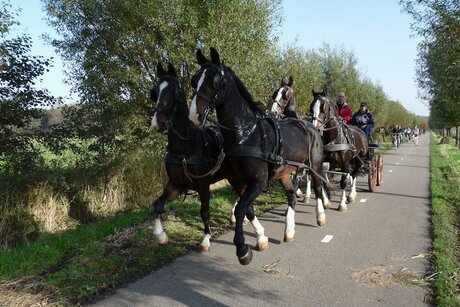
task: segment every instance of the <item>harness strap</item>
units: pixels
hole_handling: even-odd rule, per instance
[[[204,165],[202,164],[208,165],[215,164],[217,160],[204,155],[193,155],[175,154],[168,152],[166,154],[165,160],[166,164],[172,164],[179,165],[183,164],[184,159],[188,165]]]
[[[275,146],[273,150],[273,154],[278,154],[276,155],[282,156],[282,143],[283,141],[281,133],[281,129],[277,122],[272,118],[271,117],[267,117],[265,118],[273,128],[275,132]]]
[[[263,151],[258,147],[240,144],[233,144],[225,149],[226,156],[239,157],[250,157],[255,158],[271,163],[278,164],[282,164],[284,160],[281,156],[273,153],[269,153],[265,151]]]

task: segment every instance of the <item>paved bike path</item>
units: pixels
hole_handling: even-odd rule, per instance
[[[296,239],[288,244],[283,242],[285,204],[265,214],[259,218],[270,241],[268,250],[262,252],[254,251],[253,261],[247,266],[239,265],[233,243],[233,231],[212,240],[210,253],[206,255],[193,252],[176,260],[171,264],[119,290],[114,294],[97,302],[96,306],[330,306],[423,306],[428,292],[426,288],[414,282],[429,273],[429,262],[427,257],[431,244],[430,230],[429,167],[429,134],[421,135],[418,147],[413,144],[402,144],[400,148],[388,151],[384,156],[384,182],[374,193],[367,192],[367,178],[359,177],[357,203],[348,205],[348,212],[338,212],[339,195],[332,197],[333,208],[326,211],[327,225],[320,227],[316,226],[313,200],[308,203],[298,203],[296,210]],[[246,225],[246,243],[254,245],[255,239],[252,226]]]

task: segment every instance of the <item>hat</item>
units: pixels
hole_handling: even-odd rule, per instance
[[[363,101],[363,102],[360,103],[360,106],[366,106],[367,108],[367,103]]]

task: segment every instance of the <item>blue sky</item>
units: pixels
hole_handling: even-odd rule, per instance
[[[327,43],[332,47],[342,47],[356,55],[359,69],[375,83],[380,84],[390,99],[400,101],[409,112],[425,116],[429,114],[429,110],[417,96],[417,89],[415,79],[415,61],[417,57],[416,47],[419,42],[419,38],[411,38],[410,24],[412,21],[410,16],[401,12],[397,0],[283,0],[282,5],[284,18],[280,40],[281,44],[294,43],[306,49],[316,49]],[[43,87],[48,88],[53,95],[64,96],[69,96],[69,87],[63,84],[62,62],[51,47],[45,45],[40,35],[44,33],[56,35],[54,31],[46,26],[40,0],[12,0],[13,7],[21,7],[22,11],[19,16],[20,23],[19,32],[27,32],[32,38],[34,42],[32,53],[54,58],[54,67],[43,78]]]

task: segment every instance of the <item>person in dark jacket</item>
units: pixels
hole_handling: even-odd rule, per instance
[[[350,124],[353,125],[357,126],[363,130],[368,138],[370,138],[371,134],[371,132],[374,126],[374,122],[372,113],[369,112],[367,107],[367,103],[363,101],[363,102],[360,103],[360,110],[353,114],[353,116],[351,120],[350,119]]]

